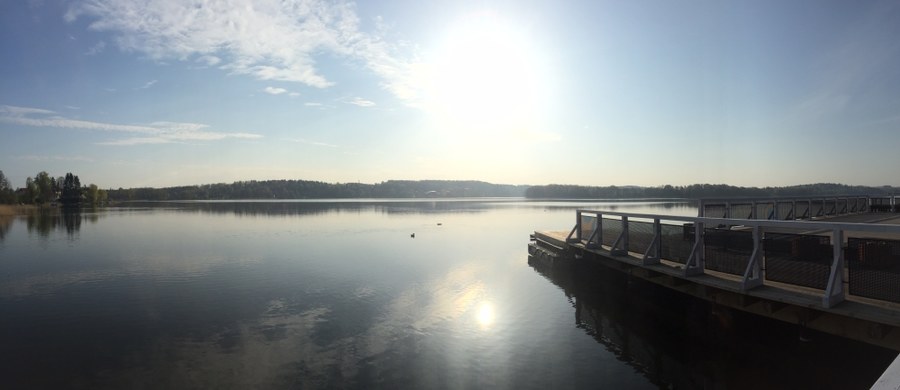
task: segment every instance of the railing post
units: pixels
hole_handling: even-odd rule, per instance
[[[622,231],[611,247],[610,252],[611,255],[628,255],[628,245],[629,241],[628,238],[629,234],[628,225],[628,216],[621,216]]]
[[[594,229],[592,230],[591,234],[586,243],[585,247],[589,249],[593,249],[600,248],[602,244],[602,242],[599,237],[601,232],[600,218],[599,214],[596,214],[595,217]]]
[[[699,221],[695,223],[695,242],[690,255],[684,266],[684,271],[683,275],[686,276],[700,275],[704,273],[705,264],[704,257],[704,241],[703,237],[704,229],[704,224]]]
[[[659,264],[662,255],[661,236],[661,224],[659,218],[654,218],[654,236],[650,245],[645,252],[642,262],[643,265]]]
[[[762,234],[760,226],[753,226],[753,237],[754,247],[747,267],[744,273],[741,285],[741,291],[744,292],[750,289],[763,285],[764,278],[761,263],[763,250],[762,239]]]
[[[831,308],[846,299],[846,292],[844,288],[844,266],[843,243],[843,230],[835,228],[832,233],[833,261],[827,286],[822,304],[826,308]]]
[[[575,226],[566,238],[566,242],[581,242],[581,220],[582,210],[576,210],[576,222]]]

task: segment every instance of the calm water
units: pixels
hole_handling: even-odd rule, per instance
[[[0,219],[0,387],[91,388],[727,388],[867,387],[895,355],[888,351],[717,308],[599,269],[553,270],[528,262],[528,235],[536,229],[570,230],[576,206],[695,216],[695,207],[680,203],[581,203],[486,200],[474,202],[326,202],[164,203]]]

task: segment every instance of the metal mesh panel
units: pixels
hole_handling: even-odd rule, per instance
[[[694,243],[694,224],[675,225],[661,224],[661,257],[664,259],[684,264],[689,257]]]
[[[725,218],[726,209],[724,204],[713,204],[711,205],[704,205],[704,216],[711,218]]]
[[[826,289],[833,258],[833,250],[829,237],[783,233],[765,233],[764,245],[766,279],[781,282],[822,289]]]
[[[738,275],[743,275],[747,267],[751,253],[752,255],[753,243],[752,232],[746,231],[738,231],[723,229],[713,229],[705,228],[704,239],[705,249],[704,256],[707,269]]]
[[[781,220],[793,219],[797,218],[796,214],[791,212],[793,207],[793,202],[779,202],[777,205],[776,218],[774,219]]]
[[[853,198],[851,204],[852,202],[851,210],[855,212],[867,212],[868,210],[868,202],[866,198]]]
[[[774,214],[775,207],[773,203],[764,203],[756,203],[756,219],[776,219],[775,212]]]
[[[820,200],[816,201],[812,201],[810,206],[810,210],[809,217],[815,217],[824,215],[824,202]]]
[[[894,240],[882,240],[859,238],[849,238],[846,256],[849,268],[849,294],[895,302],[900,302],[900,241]]]
[[[593,215],[589,215],[581,214],[580,227],[580,238],[585,241],[588,240],[596,225],[597,218]]]
[[[836,200],[830,199],[832,200],[825,200],[824,205],[824,211],[825,215],[835,215],[837,212],[837,204]]]
[[[843,214],[848,213],[850,208],[849,201],[848,199],[838,199],[837,202],[836,206],[836,210],[838,214]]]
[[[612,246],[621,234],[622,230],[622,220],[618,219],[602,218],[602,245]]]
[[[812,215],[813,209],[812,211],[812,206],[810,202],[803,201],[801,202],[796,202],[795,204],[794,219],[803,219],[810,218]]]
[[[732,203],[730,209],[730,213],[729,217],[731,218],[746,219],[750,219],[753,207],[753,205],[748,203],[749,204],[740,204]]]
[[[644,254],[651,244],[654,237],[654,223],[648,222],[629,221],[628,225],[629,231],[629,240],[628,251]]]

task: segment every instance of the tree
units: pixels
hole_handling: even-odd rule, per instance
[[[15,203],[15,193],[10,184],[4,173],[0,169],[0,203]]]
[[[36,198],[38,197],[38,188],[34,181],[31,177],[27,177],[25,187],[25,193],[23,201],[27,203],[34,203]]]
[[[56,195],[53,191],[53,181],[54,181],[46,171],[40,171],[35,177],[34,181],[33,181],[37,188],[37,195],[35,199],[36,203],[42,203],[52,201],[56,199]]]
[[[64,179],[62,187],[62,193],[60,199],[63,204],[71,205],[80,203],[82,191],[79,178],[71,173],[67,173]]]
[[[89,186],[85,187],[84,192],[86,202],[91,205],[96,205],[102,202],[101,195],[101,191],[96,184],[90,184]]]

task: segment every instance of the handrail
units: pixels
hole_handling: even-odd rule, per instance
[[[805,219],[823,216],[843,215],[867,212],[877,208],[881,210],[898,211],[897,195],[836,195],[765,197],[709,198],[699,199],[698,216],[704,217],[710,209],[723,212],[723,217],[734,218],[737,211],[744,211],[750,219],[779,219],[784,220]],[[765,208],[763,212],[759,210],[761,206]]]
[[[568,242],[583,242],[587,249],[600,248],[603,244],[602,224],[605,216],[615,216],[620,218],[622,229],[609,249],[611,256],[628,255],[629,229],[629,221],[640,219],[653,221],[653,238],[648,247],[637,252],[643,254],[642,265],[659,264],[661,255],[660,244],[662,238],[661,227],[664,221],[685,222],[694,224],[694,241],[690,255],[685,262],[682,276],[687,277],[703,274],[705,269],[704,246],[704,226],[744,227],[752,228],[753,251],[749,258],[740,285],[741,291],[746,291],[764,284],[765,275],[762,249],[763,231],[767,229],[780,229],[801,230],[807,232],[830,232],[833,249],[831,266],[826,288],[822,297],[822,305],[827,308],[831,307],[846,299],[844,268],[845,263],[843,245],[847,232],[864,232],[897,234],[900,238],[900,225],[886,224],[815,221],[790,221],[755,219],[717,218],[681,216],[658,214],[650,214],[584,209],[577,209],[576,214],[576,224],[567,238]],[[588,237],[583,237],[582,221],[585,214],[595,217],[597,221]]]

